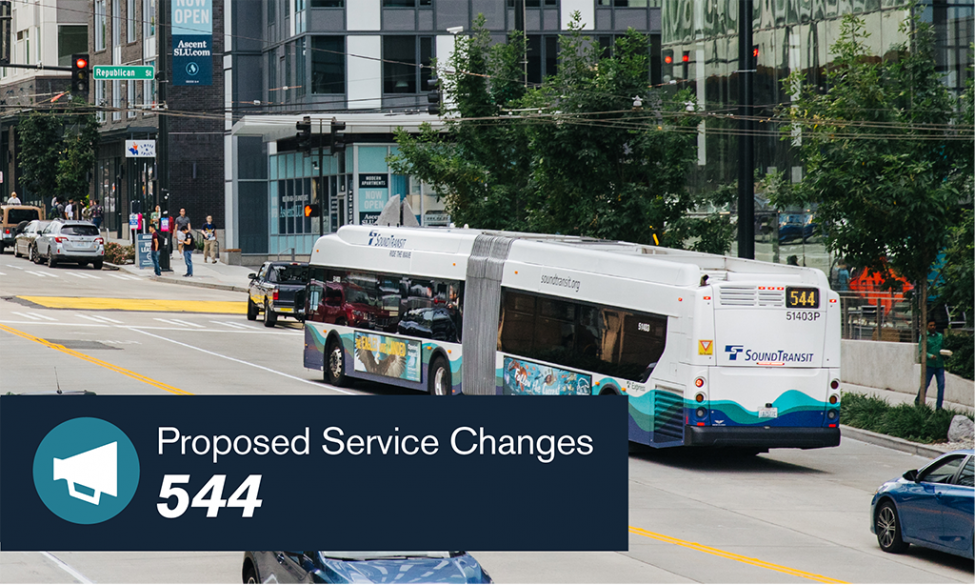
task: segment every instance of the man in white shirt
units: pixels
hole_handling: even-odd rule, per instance
[[[21,205],[22,203],[18,196],[16,192],[12,192],[12,193],[8,201],[8,204],[13,205]]]

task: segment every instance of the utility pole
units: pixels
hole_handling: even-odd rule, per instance
[[[319,172],[318,187],[319,221],[319,236],[322,237],[324,233],[324,218],[326,214],[326,210],[329,202],[326,193],[324,178],[324,137],[323,128],[324,118],[320,118],[319,122],[318,151],[318,168]]]
[[[161,207],[161,218],[167,218],[169,234],[164,238],[165,246],[160,255],[160,268],[164,271],[172,271],[170,264],[170,256],[172,248],[172,235],[175,227],[169,212],[169,181],[168,116],[164,110],[168,110],[167,100],[170,75],[168,53],[171,42],[170,11],[171,0],[159,0],[159,33],[157,37],[157,72],[156,81],[158,89],[157,116],[158,121],[157,142],[156,175],[157,187],[155,195],[155,204]]]
[[[739,152],[738,175],[738,257],[754,259],[754,141],[753,137],[754,123],[750,118],[753,114],[753,78],[758,59],[753,56],[752,16],[753,12],[753,0],[739,0],[739,69],[738,73],[739,89]]]
[[[514,0],[515,26],[515,30],[521,32],[524,38],[525,46],[525,52],[523,58],[523,81],[527,88],[528,78],[528,56],[527,58],[528,44],[526,30],[526,0]]]

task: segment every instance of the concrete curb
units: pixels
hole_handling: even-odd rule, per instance
[[[189,279],[193,277],[181,278],[177,278],[161,276],[150,276],[149,279],[154,281],[196,287],[246,293],[249,292],[247,288],[238,286],[215,283],[209,283]]]
[[[879,446],[925,457],[934,458],[946,453],[949,449],[942,447],[911,442],[904,439],[893,437],[862,429],[841,425],[841,436]]]

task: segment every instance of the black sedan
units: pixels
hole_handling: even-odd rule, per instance
[[[892,553],[904,552],[911,544],[969,558],[975,558],[975,539],[973,533],[975,527],[975,451],[968,449],[944,454],[919,470],[909,470],[901,477],[890,480],[879,488],[871,503],[871,530],[876,534],[881,550]]]

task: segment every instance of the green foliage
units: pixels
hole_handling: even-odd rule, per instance
[[[971,335],[963,334],[945,335],[943,348],[953,351],[953,355],[945,361],[945,367],[946,371],[970,380],[975,380],[975,339]]]
[[[967,317],[969,326],[975,319],[975,270],[975,218],[971,209],[961,211],[957,224],[949,230],[947,246],[945,250],[944,266],[933,290],[941,302],[951,307],[954,316],[959,317],[964,313]]]
[[[94,165],[99,137],[97,120],[94,114],[87,111],[87,105],[79,99],[73,103],[65,105],[62,110],[40,111],[36,110],[20,119],[18,126],[20,149],[18,160],[24,183],[30,191],[40,197],[59,195],[63,198],[74,198],[82,202],[87,199],[90,187],[88,176]]]
[[[134,262],[135,256],[135,250],[133,245],[123,246],[115,242],[107,242],[105,245],[105,261],[116,265],[120,265]]]
[[[655,232],[663,245],[680,247],[691,237],[695,249],[722,253],[730,248],[733,229],[725,215],[690,219],[684,216],[705,200],[693,198],[684,185],[695,158],[697,114],[693,96],[685,90],[668,97],[648,88],[648,37],[632,30],[617,39],[613,56],[602,56],[599,46],[583,35],[577,13],[567,32],[560,37],[559,69],[538,87],[526,89],[521,80],[525,43],[523,34],[513,33],[507,43],[492,45],[480,19],[469,38],[460,38],[444,79],[444,89],[458,116],[446,118],[447,132],[440,134],[427,127],[416,138],[399,131],[400,154],[389,159],[394,172],[415,175],[441,192],[455,224],[481,228],[568,234],[651,243]],[[641,97],[643,108],[633,108],[636,96]]]
[[[948,409],[934,410],[926,405],[903,404],[892,406],[882,399],[844,391],[841,402],[842,407],[841,421],[846,425],[922,443],[931,443],[946,442],[948,429],[953,416],[960,414],[969,415]]]

